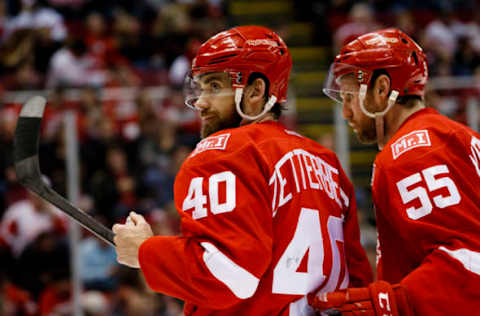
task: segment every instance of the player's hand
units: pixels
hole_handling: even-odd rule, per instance
[[[133,268],[138,268],[140,267],[138,259],[138,250],[141,244],[147,239],[154,235],[150,226],[142,216],[132,211],[129,215],[125,224],[115,224],[112,229],[115,235],[113,240],[116,246],[117,260],[120,263]]]
[[[321,315],[345,315],[352,316],[356,315],[371,316],[411,316],[413,314],[407,300],[405,289],[400,284],[392,285],[384,281],[377,281],[364,288],[350,288],[343,290],[330,293],[318,293],[314,295],[309,295],[309,304]]]

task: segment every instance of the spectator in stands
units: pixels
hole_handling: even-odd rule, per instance
[[[6,211],[0,223],[0,231],[1,237],[12,250],[14,256],[18,258],[27,246],[31,243],[42,233],[52,231],[57,231],[60,235],[65,232],[66,228],[63,215],[58,211],[48,202],[31,192],[28,192],[28,199],[17,202],[11,205]]]
[[[378,22],[376,22],[374,9],[369,5],[365,3],[356,3],[351,7],[349,14],[350,22],[344,24],[335,31],[334,36],[334,54],[337,54],[342,46],[358,36],[363,34],[374,30],[379,28],[380,26]]]
[[[165,209],[152,209],[147,215],[147,221],[151,224],[154,234],[159,234],[167,236],[173,236],[179,233],[179,228],[178,230],[180,219],[175,209],[173,200],[167,204]]]
[[[198,116],[196,116],[194,112],[190,111],[187,107],[184,106],[184,96],[181,90],[177,89],[171,89],[170,93],[169,98],[165,99],[163,103],[163,108],[160,114],[160,119],[170,121],[179,127],[179,132],[181,132],[185,138],[184,143],[192,144],[194,146],[195,143],[198,142],[198,132],[200,128],[200,122]]]
[[[147,289],[145,282],[138,271],[136,271],[122,267],[117,275],[118,276],[119,284],[116,291],[113,312],[112,314],[122,316],[155,315],[164,313],[167,315],[171,315],[178,316],[183,314],[170,314],[165,310],[164,301],[164,297],[158,295]]]
[[[141,81],[140,77],[136,75],[129,63],[125,63],[123,59],[118,59],[108,64],[107,75],[107,80],[105,83],[105,87],[137,87],[141,85]]]
[[[60,49],[63,45],[63,41],[58,41],[51,37],[51,29],[47,27],[43,27],[35,30],[35,39],[34,54],[33,54],[35,69],[38,73],[44,76],[46,75],[50,61],[54,53]]]
[[[108,316],[112,315],[111,310],[111,304],[108,298],[104,293],[100,291],[96,291],[92,290],[93,291],[87,291],[82,294],[82,307],[84,312],[86,316]]]
[[[198,38],[192,37],[187,41],[184,53],[176,57],[171,66],[169,72],[169,80],[171,84],[179,87],[183,86],[185,76],[191,68],[191,63],[196,54],[201,42]]]
[[[80,271],[80,277],[86,290],[98,290],[107,292],[113,290],[116,283],[114,275],[119,265],[116,262],[116,256],[114,248],[104,242],[93,236],[88,236],[82,240],[79,245]],[[105,219],[101,220],[102,216],[96,216],[96,219],[104,224],[108,225]]]
[[[97,118],[94,115],[88,116],[89,125],[88,136],[81,146],[81,162],[84,167],[85,172],[84,183],[83,185],[85,192],[93,193],[91,186],[94,175],[106,169],[106,155],[108,147],[112,144],[119,142],[119,138],[113,120],[108,116],[103,114],[101,117]],[[104,211],[100,207],[95,209]],[[100,116],[103,112],[99,111]],[[111,204],[107,207],[110,208]]]
[[[157,118],[155,126],[155,134],[149,136],[143,137],[137,148],[138,156],[138,166],[141,172],[140,181],[140,185],[153,200],[157,207],[162,207],[173,199],[173,183],[177,169],[173,168],[172,163],[173,154],[177,148],[176,144],[177,140],[176,134],[177,126],[172,122],[164,119],[160,125]],[[155,117],[148,124],[154,124]]]
[[[193,149],[185,145],[179,145],[173,146],[173,147],[169,149],[170,153],[163,153],[151,163],[146,165],[140,179],[140,184],[145,190],[151,194],[157,207],[164,207],[170,203],[173,199],[173,186],[176,175],[181,165]],[[160,164],[166,164],[163,166]]]
[[[190,25],[191,23],[186,6],[179,3],[173,2],[161,7],[158,12],[152,28],[152,32],[154,37],[160,37],[162,38],[171,34],[178,34],[187,33],[190,29]]]
[[[198,34],[202,38],[208,38],[214,35],[218,32],[226,28],[226,26],[221,9],[219,6],[218,0],[197,0],[191,2],[188,8],[188,13],[191,22],[191,26],[190,33],[194,34]]]
[[[19,29],[41,29],[46,28],[50,34],[51,38],[55,41],[62,41],[66,38],[67,32],[62,16],[54,10],[50,8],[41,6],[38,0],[21,0],[21,10],[19,14],[11,19],[7,25],[7,32],[6,36],[8,36]]]
[[[48,143],[63,144],[65,135],[64,131],[65,125],[65,114],[71,111],[76,118],[77,134],[80,140],[83,140],[85,136],[85,120],[86,122],[85,114],[78,101],[69,97],[65,87],[61,86],[57,86],[54,90],[50,91],[48,98],[49,101],[44,113],[42,128],[43,146]],[[57,154],[59,158],[64,159],[64,154]]]
[[[92,87],[86,87],[80,91],[80,97],[79,106],[85,113],[86,120],[85,127],[86,128],[85,133],[87,137],[91,137],[96,138],[100,136],[102,128],[100,128],[102,119],[106,114],[103,112],[101,96],[103,90]]]
[[[73,314],[73,305],[71,299],[72,286],[71,277],[67,274],[56,271],[52,272],[52,278],[43,290],[39,297],[39,305],[40,315],[57,316],[69,316]]]
[[[11,80],[9,85],[9,89],[16,90],[36,90],[42,88],[43,81],[41,76],[39,74],[35,69],[33,59],[29,59],[19,64],[16,68],[13,74],[12,80]]]
[[[114,16],[113,27],[113,37],[120,55],[126,58],[129,62],[137,67],[146,67],[152,54],[152,43],[149,33],[143,31],[141,21],[135,16],[121,9],[117,9]]]
[[[157,16],[152,25],[152,36],[156,47],[155,54],[162,57],[165,65],[170,66],[177,57],[178,56],[184,53],[185,44],[191,35],[192,25],[191,17],[189,15],[188,6],[177,3],[172,3],[159,10]]]
[[[475,69],[480,63],[480,52],[476,52],[473,47],[472,43],[468,37],[460,37],[458,41],[458,47],[453,58],[452,73],[456,76],[469,76],[473,75]]]
[[[416,34],[418,30],[418,28],[411,10],[403,8],[399,8],[394,12],[395,16],[395,27],[399,28],[400,29],[411,37],[416,38]]]
[[[37,305],[32,299],[29,293],[19,288],[9,281],[3,273],[3,271],[0,271],[0,315],[5,316],[13,316],[18,315],[29,316],[33,316],[37,315]]]
[[[176,140],[176,133],[177,127],[174,122],[167,120],[162,120],[159,125],[158,119],[154,136],[146,138],[139,148],[139,153],[142,165],[153,165],[165,171],[169,168],[171,154],[175,148]]]
[[[423,48],[427,51],[433,51],[441,60],[451,61],[457,48],[459,36],[465,34],[466,30],[465,26],[462,22],[458,20],[455,14],[451,9],[444,8],[437,11],[437,17],[433,20],[425,27],[424,34]]]
[[[20,288],[12,282],[11,277],[13,265],[15,264],[11,253],[7,246],[3,244],[2,238],[0,238],[0,261],[2,264],[2,269],[0,269],[0,315],[5,316],[14,316],[18,315],[27,316],[35,316],[37,311],[37,306],[28,292]]]
[[[7,40],[2,44],[0,52],[0,73],[4,73],[7,74],[15,71],[21,64],[32,60],[31,52],[34,50],[34,32],[30,30],[19,30],[10,34]],[[6,89],[11,89],[11,85],[9,81],[13,81],[7,77],[7,82],[2,82]]]
[[[39,302],[39,298],[45,291],[46,287],[58,281],[70,278],[70,268],[69,261],[70,257],[68,245],[65,238],[61,238],[55,233],[51,231],[42,233],[31,243],[25,249],[20,257],[16,260],[12,277],[15,283],[30,293],[35,301]]]
[[[95,201],[95,209],[100,210],[107,220],[115,222],[119,219],[126,217],[128,210],[135,208],[136,200],[135,188],[136,184],[135,180],[128,167],[125,149],[120,145],[110,145],[106,152],[106,169],[97,171],[93,176],[90,183],[91,193]]]
[[[88,48],[90,55],[95,57],[103,67],[112,62],[116,62],[116,60],[120,58],[113,37],[107,33],[106,25],[104,16],[97,12],[93,12],[87,15],[85,25],[86,31],[85,42]]]
[[[480,11],[476,10],[475,9],[474,15],[472,20],[466,24],[466,32],[469,39],[473,48],[476,53],[480,53]]]
[[[99,65],[94,58],[87,53],[87,48],[83,40],[78,38],[69,38],[65,47],[57,51],[52,57],[49,68],[47,80],[47,87],[52,88],[58,85],[72,86],[75,87],[87,85],[100,85],[104,83],[105,79],[105,73],[99,67]]]

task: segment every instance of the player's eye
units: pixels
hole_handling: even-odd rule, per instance
[[[210,86],[211,91],[214,92],[218,92],[221,88],[220,84],[216,82],[212,82]]]

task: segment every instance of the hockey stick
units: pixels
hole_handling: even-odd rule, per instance
[[[17,124],[14,137],[14,161],[17,180],[28,189],[34,192],[44,199],[48,201],[72,218],[85,228],[110,245],[115,246],[113,241],[114,233],[108,228],[83,211],[73,205],[48,186],[42,179],[39,166],[38,153],[41,123],[45,107],[46,101],[44,97],[36,96],[29,99],[23,106]]]

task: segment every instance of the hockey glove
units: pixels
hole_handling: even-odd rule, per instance
[[[391,285],[384,281],[377,281],[364,288],[350,288],[330,293],[318,293],[315,295],[309,295],[309,304],[321,315],[345,315],[352,316],[356,315],[369,316],[412,316],[413,314],[408,304],[406,293],[404,288],[400,284]]]

